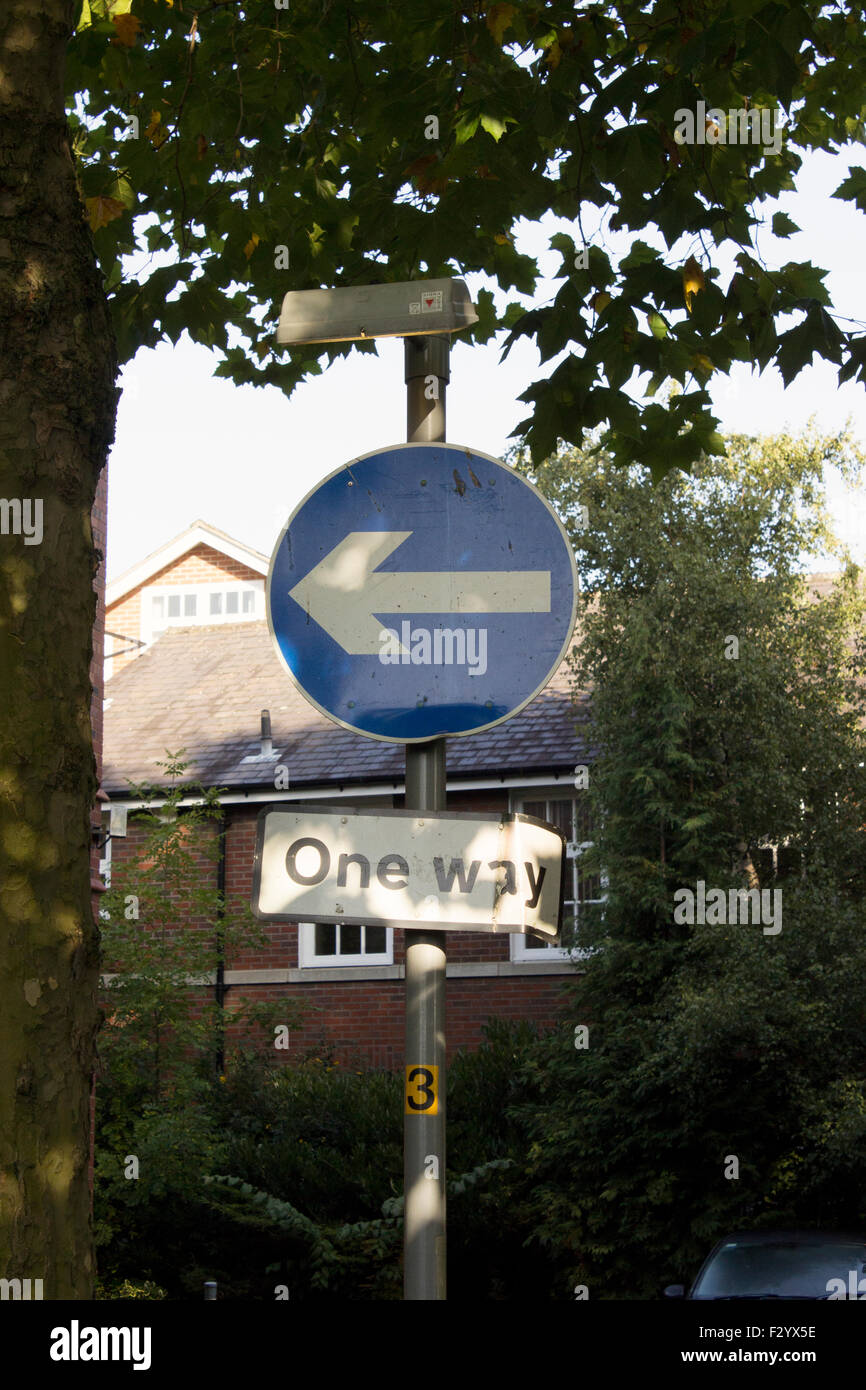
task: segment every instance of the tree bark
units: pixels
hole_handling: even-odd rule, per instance
[[[64,110],[64,63],[74,20],[75,0],[4,0],[0,12],[0,528],[6,501],[30,502],[31,534],[15,533],[16,510],[6,506],[6,535],[0,531],[0,1277],[42,1279],[46,1299],[91,1298],[93,1258],[88,1179],[89,1103],[97,1027],[98,939],[90,893],[90,812],[96,789],[90,717],[90,663],[95,604],[93,582],[98,558],[91,535],[91,508],[114,432],[116,356],[107,305],[77,187]],[[42,508],[42,540],[34,522]]]

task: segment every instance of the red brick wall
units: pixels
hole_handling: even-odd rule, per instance
[[[402,979],[307,980],[278,984],[231,984],[226,1003],[228,1016],[241,997],[303,1005],[302,1025],[294,1027],[290,1010],[285,1019],[290,1031],[290,1048],[275,1051],[279,1061],[329,1051],[343,1065],[398,1067],[403,1066],[405,985]],[[459,1047],[477,1047],[483,1039],[482,1027],[491,1018],[535,1021],[542,1029],[556,1026],[565,981],[571,973],[559,975],[527,975],[449,978],[446,989],[446,1037],[449,1056]],[[229,903],[249,904],[258,806],[226,807],[226,892]],[[298,968],[298,927],[292,923],[262,923],[265,946],[239,950],[226,960],[226,970]],[[490,962],[510,960],[508,934],[448,932],[447,953],[450,962]],[[112,880],[119,885],[125,869],[140,851],[144,831],[130,815],[128,839],[113,842]],[[503,810],[507,801],[504,794],[455,798],[462,809]],[[394,964],[404,963],[406,931],[394,930]],[[201,857],[198,864],[203,878],[216,885],[216,867]],[[227,1024],[227,1045],[239,1041],[238,1032]],[[259,1036],[258,1045],[273,1047],[273,1033]],[[207,932],[213,923],[196,922]]]
[[[200,939],[208,949],[216,939],[216,914],[203,911],[200,905],[192,903],[185,888],[165,893],[172,905],[170,922],[151,920],[152,910],[144,899],[140,902],[138,923],[141,932],[167,926],[170,931],[181,929],[185,932],[194,929],[201,934]],[[134,893],[137,887],[135,872],[137,865],[148,863],[143,858],[148,828],[134,813],[129,816],[126,838],[113,838],[111,845],[111,888],[123,894]],[[219,830],[216,821],[207,821],[199,830],[200,839],[182,845],[195,866],[198,886],[215,893],[217,885],[217,862],[215,840]],[[103,972],[110,973],[117,969],[116,962],[110,958],[110,932],[103,944]]]
[[[228,999],[237,992],[248,997],[297,1001],[307,1008],[302,1027],[292,1027],[288,1015],[289,1048],[274,1052],[279,1060],[294,1060],[305,1055],[331,1053],[340,1064],[399,1068],[404,1065],[404,980],[383,980],[252,987],[233,986]],[[446,1051],[449,1059],[458,1048],[477,1048],[484,1039],[483,1026],[490,1018],[534,1021],[542,1030],[557,1027],[565,977],[512,976],[507,978],[449,979],[446,986]],[[225,1032],[229,1043],[236,1037],[230,1025]],[[262,1039],[263,1045],[272,1046],[273,1039]]]

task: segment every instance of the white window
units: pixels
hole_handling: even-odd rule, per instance
[[[570,936],[573,925],[579,941],[580,912],[583,906],[604,901],[604,883],[601,876],[586,874],[581,867],[581,858],[594,841],[587,797],[583,795],[576,797],[516,798],[511,809],[539,818],[559,828],[567,840],[566,874],[563,909],[563,937]],[[520,962],[571,958],[572,952],[568,946],[554,947],[536,936],[513,933],[511,937],[511,960]],[[578,946],[575,953],[579,956],[585,954]]]
[[[393,930],[382,926],[353,925],[343,922],[328,923],[299,923],[299,965],[303,968],[335,966],[355,966],[393,964]]]
[[[153,641],[170,626],[186,626],[260,619],[265,616],[263,580],[227,581],[185,586],[149,586],[142,591],[141,640],[146,644]]]

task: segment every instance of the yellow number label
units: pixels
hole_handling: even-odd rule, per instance
[[[405,1113],[434,1115],[438,1113],[438,1066],[423,1067],[419,1066],[405,1066]]]

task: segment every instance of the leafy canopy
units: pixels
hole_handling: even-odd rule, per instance
[[[823,271],[804,261],[769,265],[757,241],[762,205],[794,187],[804,152],[863,140],[866,36],[859,5],[653,0],[581,5],[568,0],[386,6],[375,0],[210,0],[81,0],[67,69],[68,101],[81,188],[111,303],[121,359],[183,333],[220,353],[218,373],[238,383],[275,384],[286,392],[350,345],[274,351],[279,304],[287,290],[482,272],[503,292],[533,293],[539,264],[514,245],[517,227],[551,212],[573,226],[552,236],[562,282],[552,303],[527,311],[513,298],[498,316],[490,290],[478,295],[479,321],[466,335],[481,344],[506,327],[505,352],[526,336],[557,366],[522,395],[532,410],[519,427],[537,461],[602,424],[614,464],[649,463],[656,478],[723,449],[706,385],[735,362],[776,363],[788,384],[816,354],[839,365],[839,380],[866,380],[866,337],[832,311]],[[759,143],[678,143],[678,110],[697,112],[699,101],[725,112],[750,107],[785,114],[779,153]],[[833,194],[866,211],[866,169],[857,166]],[[651,398],[665,380],[685,388],[664,407]],[[606,233],[626,232],[631,249],[618,256]],[[771,228],[782,239],[798,229],[780,212]],[[124,256],[150,252],[144,269],[124,270]]]

